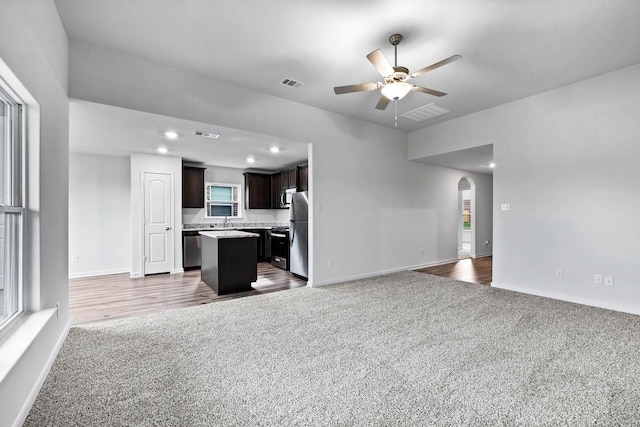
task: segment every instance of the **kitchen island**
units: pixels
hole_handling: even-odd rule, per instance
[[[220,231],[199,231],[202,236],[202,255],[201,278],[216,294],[222,295],[251,290],[251,283],[257,281],[257,243],[259,234],[234,230],[222,230]]]

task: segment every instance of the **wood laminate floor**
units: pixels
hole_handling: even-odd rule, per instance
[[[486,285],[490,285],[492,280],[492,256],[487,257],[463,259],[453,263],[419,269],[414,271],[450,278],[457,280]]]
[[[72,325],[95,321],[198,305],[306,286],[306,282],[281,269],[275,267],[268,263],[258,263],[258,280],[253,285],[253,290],[230,295],[217,296],[200,278],[200,270],[193,270],[176,274],[160,274],[131,279],[128,273],[69,279],[69,300],[71,321]]]

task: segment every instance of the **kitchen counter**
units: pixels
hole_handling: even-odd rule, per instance
[[[244,238],[259,238],[261,235],[254,233],[246,232],[230,229],[222,229],[220,230],[204,231],[200,231],[199,234],[205,236],[210,237],[216,239]]]
[[[222,295],[251,290],[251,283],[257,281],[257,246],[259,234],[232,230],[222,230],[218,231],[201,231],[201,262],[201,280],[218,295]]]
[[[263,230],[268,230],[273,228],[288,227],[290,223],[251,223],[229,222],[226,227],[219,223],[203,223],[183,224],[183,231],[206,231],[229,230],[244,230],[248,229]]]

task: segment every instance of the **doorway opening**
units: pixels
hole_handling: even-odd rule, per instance
[[[457,237],[458,259],[469,259],[474,252],[475,243],[474,241],[475,229],[475,184],[471,178],[463,177],[458,181],[458,206]]]

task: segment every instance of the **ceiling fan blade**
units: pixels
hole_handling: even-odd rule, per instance
[[[390,99],[382,95],[378,103],[375,108],[381,110],[385,110],[389,103],[390,103]]]
[[[447,95],[446,93],[438,91],[423,87],[414,85],[411,89],[411,90],[425,93],[435,96],[440,97]]]
[[[384,55],[380,49],[379,49],[372,52],[367,55],[367,59],[371,62],[381,75],[381,76],[386,77],[394,73],[394,70],[392,66]]]
[[[462,58],[462,56],[460,55],[454,55],[450,57],[426,67],[419,70],[411,74],[410,77],[416,77],[438,68]]]
[[[377,90],[379,87],[379,83],[366,83],[362,84],[358,84],[336,87],[334,87],[335,94],[341,94],[365,91]]]

